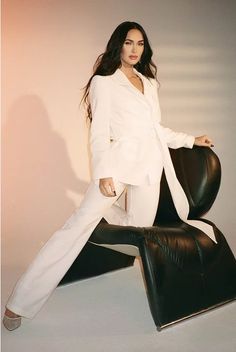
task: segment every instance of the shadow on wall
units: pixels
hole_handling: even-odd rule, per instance
[[[2,244],[13,252],[8,252],[8,256],[17,254],[18,257],[24,257],[25,251],[34,248],[39,249],[42,245],[58,227],[62,226],[66,219],[74,210],[76,206],[72,200],[68,198],[67,192],[72,191],[81,194],[85,193],[88,183],[77,178],[70,164],[69,157],[67,153],[65,141],[52,129],[47,111],[41,99],[35,95],[27,95],[19,98],[12,106],[8,114],[7,122],[3,129],[3,195],[4,207],[3,230],[4,236]]]

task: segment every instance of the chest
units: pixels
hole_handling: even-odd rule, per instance
[[[144,87],[143,82],[141,78],[137,76],[129,78],[130,83],[131,83],[134,87],[135,88],[143,94],[144,94]]]
[[[112,119],[114,116],[118,116],[122,119],[129,119],[127,120],[136,119],[141,120],[145,119],[149,116],[155,111],[158,104],[155,92],[154,93],[155,87],[150,87],[145,83],[143,88],[140,81],[136,88],[132,83],[127,82],[127,84],[118,84],[113,80],[110,87],[111,106],[112,114]],[[139,88],[144,90],[144,94],[138,89]]]

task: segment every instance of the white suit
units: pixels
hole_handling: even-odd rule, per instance
[[[152,226],[158,205],[160,180],[163,166],[176,209],[181,219],[192,225],[200,228],[205,232],[215,241],[213,230],[209,225],[199,221],[187,220],[189,209],[188,201],[176,177],[169,153],[168,147],[177,148],[182,146],[192,148],[194,141],[194,137],[181,133],[174,132],[160,125],[161,116],[157,92],[157,85],[154,79],[148,79],[135,70],[142,80],[144,87],[144,94],[134,87],[121,70],[117,69],[113,75],[107,76],[96,76],[91,80],[90,98],[93,121],[91,127],[90,141],[92,154],[92,163],[93,179],[80,206],[66,222],[64,226],[55,233],[42,248],[27,270],[17,283],[7,303],[7,308],[24,317],[32,318],[40,309],[54,290],[85,244],[96,226],[102,217],[106,218],[108,222],[121,225],[146,226]],[[106,197],[100,192],[98,184],[100,178],[113,177],[117,196],[113,197]],[[128,213],[113,204],[123,192],[126,186],[128,191]]]

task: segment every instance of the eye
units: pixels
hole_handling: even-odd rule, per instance
[[[125,41],[124,45],[125,44],[128,45],[132,43],[129,41]]]
[[[139,43],[139,46],[144,46],[144,42],[140,42],[142,43]]]

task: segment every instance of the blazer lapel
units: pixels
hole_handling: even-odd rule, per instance
[[[139,91],[129,80],[123,72],[118,68],[112,76],[111,76],[113,80],[114,80],[120,85],[126,86],[128,88],[136,95],[136,97],[146,104],[150,105],[151,102],[152,104],[152,99],[151,101],[152,96],[150,93],[150,85],[146,77],[144,76],[135,69],[134,70],[134,71],[142,80],[144,88],[144,94]]]
[[[150,104],[153,106],[153,89],[155,89],[155,88],[150,80],[134,68],[134,72],[142,79],[144,88],[144,95],[140,92],[142,95],[148,102]]]

